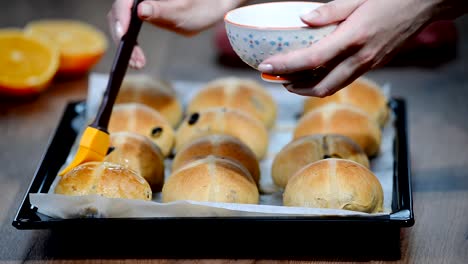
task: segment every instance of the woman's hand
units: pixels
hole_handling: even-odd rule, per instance
[[[387,62],[397,52],[404,42],[419,31],[425,25],[435,18],[445,18],[458,15],[453,10],[464,6],[466,12],[466,4],[461,0],[392,0],[337,0],[328,3],[302,17],[303,21],[311,26],[321,26],[338,22],[338,27],[333,33],[310,47],[285,54],[276,55],[263,61],[259,68],[260,71],[271,74],[282,74],[306,72],[314,69],[321,68],[323,74],[303,76],[299,80],[284,86],[290,91],[302,95],[321,97],[331,95],[347,85],[366,72]]]
[[[147,0],[139,4],[138,9],[138,14],[141,19],[156,26],[176,32],[186,36],[191,36],[213,25],[223,17],[226,12],[244,2],[246,0],[161,0],[159,1]],[[129,24],[133,0],[116,0],[108,14],[108,21],[112,37],[116,42],[120,40],[127,30]],[[130,61],[130,67],[138,69],[144,67],[146,62],[143,50],[137,45],[133,51]]]

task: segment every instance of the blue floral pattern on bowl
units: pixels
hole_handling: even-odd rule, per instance
[[[280,30],[264,30],[259,28],[247,27],[243,27],[232,24],[226,23],[226,30],[228,38],[233,49],[244,62],[256,69],[261,62],[270,56],[291,51],[297,49],[309,47],[332,32],[336,26],[334,25],[318,28],[313,28],[305,27],[296,29]]]

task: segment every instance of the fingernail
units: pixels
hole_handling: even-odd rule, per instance
[[[312,11],[310,12],[305,14],[301,16],[302,19],[308,21],[316,19],[318,16],[319,18],[319,13],[316,11]]]
[[[146,3],[142,3],[141,5],[140,3],[140,10],[139,14],[142,18],[146,18],[151,16],[153,12],[152,7],[151,5]]]
[[[118,39],[122,38],[123,34],[123,30],[120,22],[118,20],[115,25],[115,29],[116,35]]]
[[[262,72],[269,73],[271,73],[273,70],[273,66],[270,64],[261,64],[258,66],[258,70]]]

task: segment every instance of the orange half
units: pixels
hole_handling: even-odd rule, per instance
[[[5,95],[14,96],[30,95],[39,93],[47,88],[57,71],[59,64],[59,54],[58,50],[39,39],[24,34],[21,30],[13,29],[0,30],[0,93]]]
[[[46,39],[53,44],[57,45],[60,51],[60,59],[59,74],[81,74],[87,72],[96,64],[97,64],[106,51],[108,44],[105,34],[99,30],[94,26],[81,21],[57,19],[55,20],[43,20],[33,21],[26,25],[25,32],[28,34]]]

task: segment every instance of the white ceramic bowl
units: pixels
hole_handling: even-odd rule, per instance
[[[224,20],[228,37],[231,45],[236,53],[242,60],[253,68],[258,70],[258,65],[269,56],[311,46],[318,41],[329,34],[336,28],[336,24],[319,27],[311,27],[304,23],[300,18],[301,15],[307,13],[323,4],[316,2],[275,2],[249,5],[232,10],[226,14]]]

